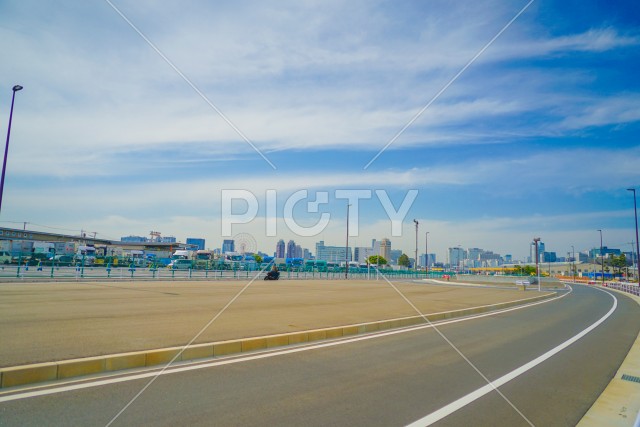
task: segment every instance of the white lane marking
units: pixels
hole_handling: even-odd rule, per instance
[[[571,291],[556,297],[530,303],[497,311],[427,324],[351,338],[280,350],[269,350],[265,353],[258,353],[247,356],[233,356],[229,359],[217,360],[210,362],[192,362],[193,364],[170,367],[160,374],[165,375],[231,364],[251,361],[335,346],[404,333],[445,325],[487,317],[531,307],[561,299],[570,294]],[[16,393],[12,390],[0,393],[0,403],[10,401],[36,397],[119,383],[143,379],[155,376],[159,374],[155,371],[122,376],[122,373],[117,373],[118,377],[98,380],[73,380],[64,385],[45,388],[51,386],[44,385],[34,387],[26,391]],[[6,393],[15,393],[4,395]]]
[[[418,420],[408,425],[407,427],[419,427],[428,426],[444,418],[492,391],[496,388],[503,385],[545,361],[571,345],[592,331],[610,317],[617,308],[618,302],[617,298],[609,292],[597,288],[593,288],[612,296],[613,304],[610,310],[602,317],[590,326],[571,338],[533,360],[497,379],[490,384],[484,386],[470,393]]]

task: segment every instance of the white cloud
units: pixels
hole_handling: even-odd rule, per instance
[[[383,2],[292,2],[275,5],[263,2],[117,2],[124,12],[264,153],[285,159],[277,172],[255,167],[256,153],[105,3],[4,2],[0,25],[0,46],[5,54],[0,80],[25,85],[17,98],[3,217],[36,219],[41,223],[87,224],[87,228],[115,234],[140,233],[150,227],[188,235],[204,229],[214,241],[218,194],[222,188],[247,188],[261,195],[270,187],[285,193],[299,189],[386,188],[456,191],[494,196],[501,201],[523,192],[575,198],[617,190],[638,181],[638,151],[629,140],[613,148],[606,139],[589,139],[594,127],[635,124],[640,118],[635,87],[619,90],[603,80],[634,75],[607,62],[610,53],[627,55],[632,65],[640,40],[637,34],[596,21],[590,30],[555,37],[539,23],[533,6],[411,126],[389,150],[406,149],[406,156],[397,153],[376,164],[379,172],[363,173],[359,164],[340,166],[316,160],[315,151],[347,150],[374,154],[522,7],[498,1],[453,3],[442,1],[390,4]],[[529,229],[548,229],[534,218],[491,218],[463,224],[435,223],[454,242],[441,241],[442,248],[475,238],[489,249],[496,248],[485,230],[509,229],[527,244]],[[382,238],[385,224],[363,224],[366,236]],[[426,155],[419,149],[444,148],[456,153],[455,158]],[[582,149],[563,148],[566,136],[586,141]],[[606,71],[569,60],[577,56],[600,62]],[[559,148],[533,147],[539,138],[555,138]],[[341,225],[337,222],[325,239],[341,241]],[[468,217],[482,217],[482,204],[470,206]],[[8,106],[1,102],[0,117],[8,117]],[[190,164],[196,172],[180,175]],[[512,223],[528,230],[514,233]],[[479,143],[487,146],[486,153],[474,148]]]

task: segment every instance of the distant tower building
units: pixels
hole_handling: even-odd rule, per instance
[[[420,257],[420,265],[425,266],[427,266],[427,262],[430,268],[432,266],[436,263],[436,255],[435,253],[431,253],[429,254],[421,254]]]
[[[205,248],[205,239],[199,238],[187,238],[185,243],[189,245],[193,245],[197,246],[197,250],[204,250]]]
[[[303,249],[303,254],[302,258],[304,258],[306,260],[312,259],[312,255],[310,251],[306,248]]]
[[[380,248],[380,246],[381,242],[376,240],[377,239],[372,239],[371,250],[371,252],[369,256],[376,255],[381,255]]]
[[[285,258],[285,243],[282,239],[277,242],[275,256],[277,258]]]
[[[391,259],[389,260],[388,260],[390,264],[395,265],[397,265],[399,257],[402,255],[402,250],[396,249],[398,250],[392,250],[390,251],[391,255]]]
[[[452,268],[459,268],[464,266],[463,264],[466,257],[466,252],[463,248],[459,247],[449,248],[449,263]]]
[[[229,239],[231,240],[223,240],[222,251],[222,253],[235,252],[235,243],[233,239]]]
[[[316,243],[316,260],[323,260],[329,262],[334,262],[339,263],[344,262],[347,258],[350,262],[352,259],[352,252],[351,247],[346,248],[343,246],[325,246],[324,241],[320,241]]]
[[[355,247],[354,250],[354,260],[359,263],[366,263],[369,257],[373,255],[372,248],[364,247]]]
[[[303,250],[301,246],[300,245],[296,245],[295,248],[295,258],[303,258]]]
[[[538,242],[538,262],[544,262],[545,243],[541,242],[542,241]],[[536,252],[535,246],[535,242],[532,242],[530,248],[530,259],[532,263],[536,263],[535,250]]]
[[[389,239],[388,238],[384,238],[379,242],[380,248],[379,255],[381,256],[390,263],[391,261],[391,243]]]
[[[295,258],[296,249],[296,245],[294,241],[292,240],[291,240],[287,243],[286,252],[286,258]]]

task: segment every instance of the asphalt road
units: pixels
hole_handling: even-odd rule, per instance
[[[114,426],[149,425],[185,425],[386,426],[407,425],[486,385],[478,371],[493,381],[531,361],[580,333],[606,315],[615,302],[607,292],[576,285],[573,292],[564,298],[530,307],[461,322],[439,325],[438,331],[428,328],[295,352],[281,351],[271,357],[237,356],[235,362],[161,375],[112,422]],[[453,426],[516,426],[532,424],[538,426],[574,426],[606,386],[626,355],[640,328],[640,306],[628,298],[617,294],[618,307],[604,322],[573,344],[500,387],[501,395],[492,391],[453,412],[435,425]],[[61,425],[105,426],[149,383],[150,377],[39,396],[18,395],[18,400],[2,401],[8,395],[0,393],[0,426]]]

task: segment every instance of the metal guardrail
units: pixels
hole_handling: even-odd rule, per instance
[[[606,287],[617,290],[632,294],[633,295],[640,296],[640,286],[636,283],[631,283],[609,282],[605,282],[604,285]]]

